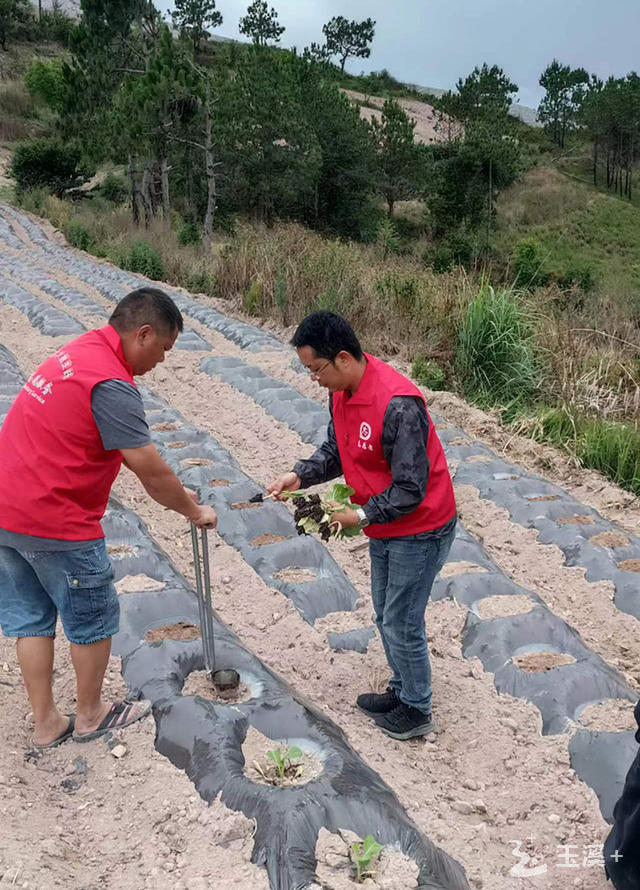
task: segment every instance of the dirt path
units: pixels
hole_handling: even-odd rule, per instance
[[[330,650],[326,634],[371,624],[368,557],[348,543],[331,543],[330,551],[361,595],[354,613],[332,613],[310,627],[284,595],[266,585],[234,549],[217,539],[212,555],[214,604],[221,617],[261,659],[335,721],[364,760],[389,783],[421,830],[466,866],[472,887],[511,890],[530,888],[602,890],[607,886],[601,870],[587,856],[608,833],[594,794],[570,769],[566,736],[540,736],[540,713],[531,703],[496,694],[492,678],[477,661],[463,658],[460,637],[468,611],[450,600],[430,604],[428,612],[438,733],[429,739],[400,744],[382,735],[352,707],[357,693],[383,684],[387,674],[380,644],[375,639],[365,655]],[[0,805],[7,826],[0,839],[0,871],[13,886],[44,887],[191,888],[266,888],[265,872],[249,864],[252,824],[217,803],[207,809],[186,776],[153,751],[152,720],[122,735],[128,751],[119,761],[103,742],[82,746],[68,744],[32,763],[23,761],[28,735],[28,706],[16,668],[12,644],[0,639],[0,739],[0,783],[8,789]],[[566,567],[557,548],[540,546],[536,534],[518,527],[467,488],[457,491],[463,517],[499,565],[579,630],[588,645],[637,682],[638,621],[613,609],[607,583],[587,584],[580,569]],[[198,369],[203,353],[175,352],[144,381],[199,428],[212,434],[257,482],[264,484],[312,449],[248,398]],[[124,470],[113,492],[146,522],[152,535],[188,577],[193,574],[187,525],[151,502],[135,478]],[[189,318],[188,323],[211,344],[213,354],[238,356],[322,402],[326,399],[313,382],[291,370],[291,352],[250,354]],[[14,353],[26,374],[62,341],[40,336],[17,310],[0,306],[0,341]],[[617,520],[626,500],[625,524],[631,531],[640,528],[640,510],[598,476],[575,470],[563,487]],[[495,447],[507,443],[494,420],[444,395],[434,399],[439,411]],[[64,706],[73,708],[73,682],[65,647],[60,644],[56,680]],[[545,450],[513,440],[508,447],[509,458],[539,471]],[[548,867],[540,877],[518,876],[518,848]],[[631,707],[602,720],[599,728],[627,729]],[[63,305],[35,288],[31,292],[88,324],[102,322]],[[117,659],[109,678],[115,695],[120,686]],[[580,864],[565,868],[567,844]],[[548,475],[559,480],[563,473],[560,457]],[[85,286],[86,294],[107,307],[92,288]],[[75,790],[60,784],[65,777],[79,784]],[[26,835],[35,854],[24,855]]]

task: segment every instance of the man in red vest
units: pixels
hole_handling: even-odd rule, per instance
[[[425,613],[432,585],[447,557],[455,536],[456,508],[452,484],[443,450],[428,414],[423,394],[413,383],[384,362],[363,352],[353,329],[343,317],[322,310],[304,318],[291,341],[312,378],[329,390],[331,418],[325,443],[308,459],[297,462],[293,469],[268,486],[273,494],[305,488],[343,475],[347,483],[356,490],[351,500],[360,506],[334,515],[345,527],[361,527],[370,540],[372,596],[378,628],[392,675],[385,694],[361,694],[356,703],[387,734],[402,741],[433,731],[431,675],[425,626]]]
[[[0,431],[0,624],[5,635],[17,638],[17,654],[35,720],[34,745],[41,748],[54,747],[72,735],[83,742],[141,719],[149,710],[149,703],[124,701],[113,704],[102,701],[102,684],[111,649],[111,638],[119,628],[119,605],[100,521],[106,509],[111,487],[123,463],[137,475],[152,498],[202,527],[216,527],[216,513],[209,507],[198,505],[192,493],[186,490],[152,444],[140,394],[134,383],[134,375],[143,375],[163,361],[184,325],[176,304],[160,289],[142,288],[129,294],[119,303],[105,327],[84,334],[63,347],[36,369],[15,399]],[[69,717],[59,713],[52,696],[54,641],[58,613],[69,641],[77,683],[77,715]]]

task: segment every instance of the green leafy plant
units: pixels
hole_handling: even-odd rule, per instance
[[[129,192],[127,185],[123,178],[118,176],[113,173],[109,173],[102,184],[101,189],[103,195],[105,199],[115,204],[122,204],[126,199]]]
[[[418,356],[412,361],[411,372],[412,376],[418,383],[431,389],[438,391],[445,388],[446,375],[444,370],[434,361],[423,356]]]
[[[93,239],[84,222],[77,218],[71,218],[66,227],[65,232],[67,239],[71,245],[81,250],[89,251],[93,243]]]
[[[513,263],[516,274],[516,285],[520,288],[531,290],[537,287],[548,284],[550,276],[545,267],[546,261],[546,254],[541,244],[533,239],[524,239],[516,247],[513,259]]]
[[[266,755],[275,765],[280,781],[285,778],[286,771],[292,767],[291,761],[302,757],[302,752],[300,748],[296,746],[285,748],[278,747],[266,753]],[[298,767],[299,775],[303,767]]]
[[[156,280],[162,280],[164,273],[164,265],[162,257],[159,251],[143,239],[136,239],[132,243],[129,249],[122,259],[121,263],[122,267],[130,271],[135,272]]]
[[[178,229],[177,236],[179,242],[182,246],[193,245],[198,245],[202,242],[202,237],[200,229],[194,222],[190,221],[185,223]]]
[[[352,507],[350,499],[355,492],[353,488],[343,483],[337,483],[321,498],[317,493],[307,496],[302,492],[298,491],[281,493],[280,498],[293,500],[295,504],[294,518],[298,535],[304,535],[318,533],[324,542],[328,541],[332,535],[337,538],[344,538],[357,536],[362,530],[358,527],[344,528],[338,519],[331,520],[332,515],[343,512]]]
[[[362,883],[367,876],[371,876],[374,872],[371,868],[372,860],[382,851],[382,845],[377,842],[371,834],[365,836],[364,840],[360,843],[356,842],[352,843],[351,848],[352,857],[357,869],[357,882]]]
[[[81,170],[81,156],[77,147],[70,143],[65,143],[56,139],[39,138],[20,143],[15,150],[11,166],[11,173],[20,189],[26,190],[38,187],[46,187],[58,195],[62,195],[67,189],[76,186],[90,175],[87,171]]]

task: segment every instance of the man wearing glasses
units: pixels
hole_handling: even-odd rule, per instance
[[[331,419],[324,444],[308,459],[297,462],[292,470],[273,482],[267,490],[273,494],[305,488],[344,475],[346,482],[356,490],[352,500],[360,506],[337,515],[343,527],[361,527],[370,540],[372,595],[377,625],[392,675],[386,693],[358,695],[357,704],[387,734],[401,741],[433,731],[431,673],[425,627],[425,613],[433,582],[445,562],[455,536],[456,504],[446,460],[420,390],[408,379],[382,361],[364,352],[348,321],[332,312],[322,311],[306,316],[290,341],[313,379],[329,390]]]

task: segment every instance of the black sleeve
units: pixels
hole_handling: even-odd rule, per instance
[[[111,379],[95,385],[91,394],[91,410],[105,450],[135,449],[151,443],[151,438],[140,393],[136,387],[123,380]]]
[[[301,488],[305,488],[331,480],[342,475],[342,467],[335,434],[332,409],[332,399],[330,395],[329,402],[329,407],[331,418],[328,425],[326,441],[307,459],[298,461],[292,469],[301,479]]]
[[[426,451],[429,428],[429,421],[424,402],[416,396],[396,396],[390,400],[384,418],[382,436],[382,449],[392,475],[392,483],[387,489],[370,499],[364,507],[364,511],[371,524],[392,522],[416,509],[425,496],[429,471],[429,463]]]

